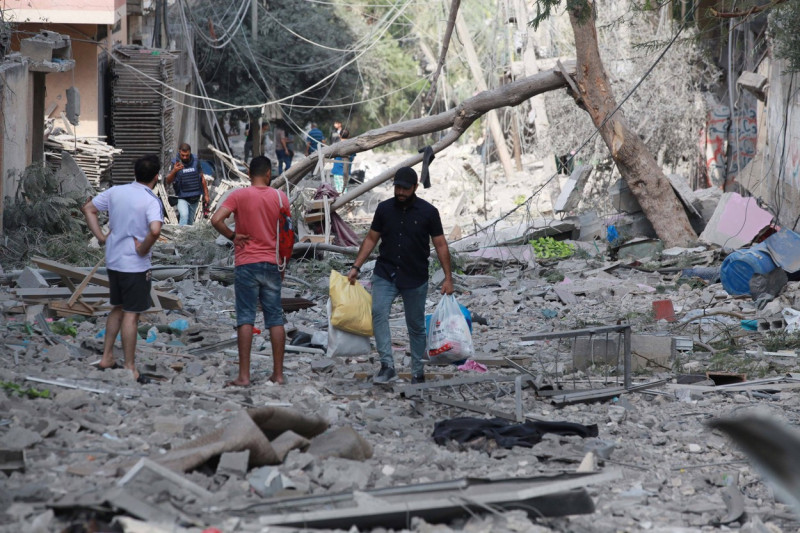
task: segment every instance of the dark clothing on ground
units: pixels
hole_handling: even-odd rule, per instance
[[[430,254],[430,239],[444,234],[438,209],[426,201],[414,196],[409,205],[400,205],[394,197],[380,203],[377,208],[370,228],[381,234],[381,243],[374,273],[378,276],[394,283],[398,288],[403,289],[418,287],[428,281],[428,258]]]
[[[451,439],[463,444],[481,437],[495,440],[500,447],[507,448],[518,446],[530,448],[542,440],[542,436],[546,433],[552,433],[560,435],[575,435],[585,438],[598,436],[598,426],[594,424],[588,426],[576,423],[566,422],[528,421],[522,423],[512,423],[507,420],[497,418],[493,419],[482,419],[470,417],[463,417],[436,422],[432,435],[435,442],[440,445],[444,445]]]

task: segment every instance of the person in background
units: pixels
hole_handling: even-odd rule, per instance
[[[113,186],[88,201],[82,208],[88,227],[101,245],[105,245],[105,260],[108,274],[111,310],[106,323],[103,355],[98,365],[100,369],[117,368],[113,352],[114,343],[120,330],[124,359],[124,368],[131,371],[135,380],[141,383],[148,381],[135,369],[135,356],[139,315],[151,307],[151,248],[159,237],[163,221],[163,205],[153,191],[158,181],[160,162],[156,155],[139,158],[134,165],[135,182],[124,185]],[[109,233],[103,233],[99,223],[98,212],[108,212]]]
[[[445,276],[441,290],[442,294],[454,293],[450,254],[437,208],[415,195],[418,185],[417,173],[410,167],[400,167],[394,176],[394,197],[378,204],[369,230],[348,273],[349,282],[354,285],[361,268],[380,239],[379,255],[372,278],[372,307],[373,329],[381,364],[380,370],[373,379],[373,383],[388,383],[397,379],[394,362],[389,318],[393,302],[398,295],[402,297],[411,350],[412,383],[424,383],[424,359],[426,347],[425,304],[428,288],[428,258],[432,241]]]
[[[293,157],[294,156],[292,139],[288,136],[288,128],[284,120],[280,120],[276,122],[275,135],[276,158],[278,159],[278,175],[282,174],[284,170],[288,170],[291,166]]]
[[[330,136],[331,140],[331,144],[338,142],[341,138],[341,133],[343,128],[341,120],[336,120],[333,125],[333,129]]]
[[[179,226],[192,225],[195,219],[201,196],[206,204],[210,202],[208,187],[203,174],[199,159],[191,151],[190,144],[184,143],[179,146],[179,157],[174,159],[172,168],[166,177],[166,184],[172,184],[178,198]]]
[[[324,134],[317,126],[317,124],[312,122],[311,124],[311,128],[308,132],[306,138],[306,148],[305,155],[308,156],[312,154],[318,150],[321,146],[324,141]]]
[[[336,191],[342,195],[345,191],[346,185],[345,181],[349,176],[351,164],[355,157],[355,153],[347,157],[340,156],[334,157],[334,164],[331,171],[333,184]],[[350,136],[349,130],[343,129],[341,132],[341,140],[347,140]]]

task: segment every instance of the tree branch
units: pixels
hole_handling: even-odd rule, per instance
[[[451,128],[447,135],[433,146],[435,153],[456,141],[472,123],[490,110],[518,105],[533,96],[565,87],[567,83],[559,70],[551,69],[517,80],[494,89],[482,92],[464,101],[457,107],[433,116],[409,120],[366,132],[356,137],[344,140],[323,148],[321,154],[323,158],[330,159],[340,156],[344,157],[407,138],[415,137],[440,131]],[[301,159],[282,175],[272,181],[274,187],[284,186],[286,182],[297,184],[306,174],[314,169],[317,163],[317,157]],[[571,76],[575,74],[575,61],[566,61],[566,68]],[[341,206],[345,198],[351,199],[349,193],[337,199],[333,206]],[[369,181],[370,188],[377,186],[384,175]],[[422,155],[415,155],[408,161],[421,162]],[[383,179],[384,182],[394,174]],[[405,162],[402,166],[408,166]]]
[[[788,0],[772,0],[770,3],[758,6],[754,6],[746,10],[730,12],[720,12],[712,8],[709,8],[709,13],[714,17],[723,19],[738,18],[743,18],[772,8]]]

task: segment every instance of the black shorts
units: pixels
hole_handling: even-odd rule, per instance
[[[122,306],[123,311],[140,313],[145,311],[152,306],[152,301],[150,296],[151,286],[151,271],[133,273],[116,271],[108,268],[107,272],[110,284],[110,302],[112,306]]]

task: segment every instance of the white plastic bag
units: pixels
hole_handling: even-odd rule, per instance
[[[786,333],[792,333],[796,332],[800,330],[800,312],[792,308],[788,307],[782,310],[782,314],[783,318],[786,323],[785,330]]]
[[[474,355],[474,351],[471,336],[467,322],[454,295],[443,295],[432,316],[427,337],[427,351],[431,364],[446,364],[468,358]]]
[[[327,303],[328,323],[327,350],[326,355],[329,357],[348,357],[369,354],[371,351],[370,337],[362,336],[346,332],[331,325],[330,319],[331,313],[331,303],[329,298]]]

